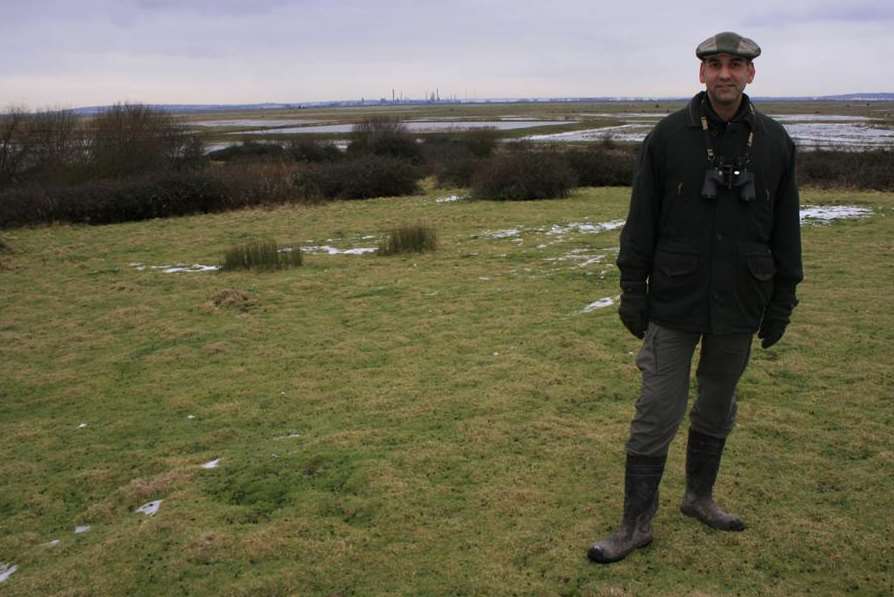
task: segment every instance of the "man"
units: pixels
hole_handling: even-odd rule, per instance
[[[645,341],[635,361],[642,374],[642,386],[627,444],[624,509],[620,528],[588,549],[588,558],[599,563],[615,562],[652,541],[651,521],[658,507],[658,490],[670,444],[684,416],[687,404],[691,361],[697,344],[701,344],[697,376],[698,396],[691,411],[686,464],[686,489],[680,510],[714,529],[739,532],[746,527],[740,518],[721,509],[711,497],[726,438],[734,426],[736,411],[735,387],[749,360],[753,333],[757,332],[765,350],[781,339],[796,303],[795,287],[803,278],[800,247],[799,200],[795,177],[795,147],[781,125],[755,110],[744,90],[756,75],[753,60],[762,52],[756,43],[733,32],[722,32],[700,43],[695,53],[701,61],[699,76],[705,87],[686,107],[660,121],[642,145],[617,264],[620,270],[622,294],[619,314],[628,331]]]

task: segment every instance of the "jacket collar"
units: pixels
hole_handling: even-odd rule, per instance
[[[701,127],[701,118],[703,114],[708,117],[709,121],[718,122],[719,120],[710,105],[705,93],[707,92],[703,91],[694,96],[690,101],[687,108],[688,116],[688,126],[699,128]],[[740,121],[744,122],[754,131],[758,128],[756,113],[748,95],[743,93],[742,102],[737,112],[732,121]]]

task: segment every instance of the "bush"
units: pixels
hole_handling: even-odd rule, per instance
[[[300,249],[280,250],[276,242],[272,240],[257,240],[232,247],[225,252],[222,271],[248,270],[267,271],[273,271],[297,267],[303,265],[303,256]]]
[[[465,146],[474,157],[479,158],[486,158],[491,156],[494,152],[499,142],[500,134],[498,130],[494,127],[484,127],[482,128],[472,129],[464,133],[459,137],[459,141]]]
[[[215,161],[222,161],[226,162],[238,160],[247,160],[281,159],[287,156],[287,151],[280,145],[273,143],[265,143],[250,141],[245,141],[240,144],[213,151],[208,154],[208,158]]]
[[[380,246],[378,251],[380,255],[392,255],[404,253],[419,253],[436,250],[437,246],[437,234],[433,227],[420,224],[406,225],[392,229]]]
[[[289,142],[286,147],[285,150],[289,158],[297,162],[315,163],[333,161],[341,159],[344,156],[335,144],[319,142],[307,139],[297,139]]]
[[[525,200],[567,197],[576,182],[574,173],[562,156],[552,151],[539,151],[523,148],[498,155],[481,163],[477,169],[473,178],[471,193],[473,198],[501,200]]]
[[[398,158],[411,161],[415,164],[421,164],[423,160],[422,151],[414,135],[410,134],[398,119],[387,117],[375,117],[366,120],[354,126],[352,134],[352,140],[348,148],[348,154],[354,156],[368,154]]]
[[[188,173],[168,173],[123,180],[108,180],[63,187],[45,187],[34,185],[16,187],[0,195],[0,227],[6,227],[55,222],[103,224],[218,211],[229,208],[227,191],[220,182],[207,175]]]
[[[256,162],[238,161],[222,167],[209,170],[208,175],[218,182],[226,190],[228,207],[233,208],[278,204],[295,201],[299,197],[292,183],[293,174],[300,169],[299,165],[287,162],[267,161]]]
[[[362,157],[335,162],[310,165],[298,172],[294,177],[294,186],[300,197],[309,200],[323,198],[361,199],[374,197],[397,196],[412,194],[418,191],[418,182],[422,175],[422,171],[407,160],[381,156],[368,155]]]
[[[635,165],[635,155],[632,151],[619,147],[607,147],[604,142],[598,145],[592,145],[585,148],[576,148],[566,151],[564,156],[568,164],[575,173],[579,186],[631,186]]]
[[[862,152],[835,150],[798,151],[798,174],[799,184],[827,188],[831,187],[865,189],[884,191],[894,191],[894,151],[883,149]]]
[[[491,156],[499,138],[498,132],[492,128],[470,130],[427,136],[421,145],[429,173],[436,177],[439,186],[455,186],[466,187],[471,185],[475,169],[481,160]]]
[[[98,179],[127,177],[135,175],[183,168],[186,156],[196,156],[196,145],[201,142],[193,136],[168,113],[141,104],[116,104],[96,116],[89,125],[87,134],[89,162],[93,177]]]

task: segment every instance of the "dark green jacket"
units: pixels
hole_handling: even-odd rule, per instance
[[[634,181],[628,218],[621,234],[621,244],[617,264],[621,271],[621,284],[625,292],[648,291],[649,319],[672,329],[715,334],[755,333],[766,313],[787,320],[796,302],[795,287],[803,278],[800,238],[799,199],[795,176],[795,146],[783,126],[753,109],[746,95],[741,108],[731,122],[723,123],[711,110],[703,92],[695,96],[687,107],[666,117],[658,123],[643,144]],[[721,188],[716,199],[702,198],[701,190],[709,163],[701,120],[704,105],[709,121],[713,146],[717,155],[728,157],[743,155],[748,133],[754,131],[751,159],[755,180],[756,200],[741,201],[738,190]]]

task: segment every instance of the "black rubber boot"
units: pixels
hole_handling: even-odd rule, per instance
[[[634,550],[648,545],[652,542],[651,521],[658,508],[659,486],[667,456],[651,457],[628,454],[625,472],[625,490],[624,509],[621,524],[612,534],[591,546],[587,553],[587,557],[594,562],[606,564],[621,560]]]
[[[725,443],[725,440],[706,435],[690,429],[687,448],[686,475],[686,490],[680,509],[683,514],[697,519],[712,528],[727,531],[742,531],[746,528],[744,522],[736,516],[720,509],[713,499],[713,487],[716,480]]]

